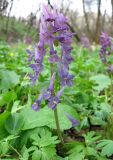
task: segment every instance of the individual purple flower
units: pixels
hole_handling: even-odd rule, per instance
[[[39,75],[39,72],[34,72],[34,74],[29,74],[30,82],[31,80],[31,85],[34,85]]]
[[[38,111],[40,109],[41,101],[42,103],[43,94],[40,94],[37,100],[36,99],[33,105],[32,104],[32,109],[36,111]]]
[[[43,70],[43,66],[42,63],[34,63],[36,64],[32,64],[28,65],[35,71],[33,72],[38,72],[39,73]]]
[[[59,64],[59,70],[60,82],[62,86],[67,86],[65,85],[70,86],[74,85],[73,84],[73,82],[72,81],[74,76],[70,74],[69,73],[67,69],[68,68],[62,67],[62,63],[60,66]]]
[[[55,110],[57,106],[60,101],[60,100],[56,95],[55,97],[51,97],[48,103],[48,107],[52,109],[53,110]]]
[[[53,22],[53,17],[51,12],[48,8],[47,6],[43,6],[42,15],[41,16],[40,31],[40,36],[43,40],[45,44],[49,44],[49,45],[53,44],[53,43],[55,39],[55,35],[53,33],[53,24],[52,20]],[[47,11],[49,16],[47,19],[47,15],[46,13]]]
[[[52,12],[51,13],[48,7],[48,6],[45,5],[43,6],[42,15],[45,21],[50,22],[48,21],[52,22],[56,20],[55,19],[56,15],[55,15],[54,11]]]
[[[59,62],[62,60],[58,57],[57,52],[54,48],[53,45],[51,45],[50,50],[50,58],[49,59],[50,63],[54,63]]]
[[[47,90],[47,91],[44,92],[43,97],[45,100],[49,100],[51,98],[53,90],[54,90],[54,86],[55,76],[56,74],[54,72],[51,78],[50,84]]]
[[[64,89],[64,87],[59,91],[58,92],[56,96],[52,95],[50,99],[49,98],[48,107],[50,108],[54,110],[55,110],[57,106],[60,101],[60,96],[61,96]]]
[[[41,38],[39,42],[35,47],[35,58],[34,56],[35,61],[40,62],[44,61],[43,60],[43,58],[46,52],[44,45],[44,42]]]
[[[57,14],[54,24],[54,32],[58,32],[66,30],[70,29],[69,28],[67,24],[67,20],[65,16],[61,13],[56,12],[58,13]]]
[[[69,54],[64,54],[63,53],[62,58],[63,67],[67,69],[68,71],[69,69],[69,64],[73,61],[73,57]]]
[[[66,113],[65,114],[66,116],[72,124],[72,127],[76,127],[77,126],[79,122],[76,120],[70,115]]]

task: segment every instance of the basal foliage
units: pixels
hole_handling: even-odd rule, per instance
[[[70,71],[75,77],[71,89],[67,87],[64,92],[61,98],[62,104],[58,104],[58,111],[61,128],[65,143],[63,147],[59,146],[59,141],[56,132],[56,127],[52,110],[47,108],[47,101],[42,101],[42,105],[39,112],[34,112],[31,108],[32,104],[40,93],[41,88],[48,88],[50,83],[48,78],[50,67],[46,61],[48,57],[45,57],[44,64],[45,69],[39,79],[37,80],[35,85],[31,87],[30,84],[28,74],[33,72],[29,67],[28,69],[27,57],[25,48],[31,48],[31,46],[26,46],[23,44],[16,44],[12,46],[2,43],[0,46],[0,159],[7,160],[15,159],[16,160],[55,160],[102,160],[113,159],[109,157],[113,155],[112,149],[113,143],[111,138],[113,129],[111,125],[113,121],[112,113],[112,109],[110,101],[110,77],[106,73],[106,68],[100,61],[98,53],[99,48],[95,47],[92,52],[84,48],[82,48],[73,44],[73,49],[72,53],[74,60],[70,66]],[[79,125],[75,128],[71,128],[71,122],[66,118],[65,111],[78,121]],[[71,131],[73,129],[72,135],[67,131]],[[59,51],[59,48],[55,48]]]

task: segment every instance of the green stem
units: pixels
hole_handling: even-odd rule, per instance
[[[19,157],[22,157],[20,153],[11,145],[9,145],[10,148],[16,152]]]
[[[60,127],[58,116],[57,107],[54,111],[55,122],[56,124],[57,131],[58,137],[62,144],[64,144],[64,143],[61,132]],[[51,72],[51,76],[52,76],[54,72],[54,67],[52,63],[50,66]],[[52,94],[54,97],[55,94],[53,90]]]
[[[56,125],[58,137],[60,140],[63,145],[64,143],[60,129],[59,121],[58,116],[57,107],[54,111],[54,114]]]

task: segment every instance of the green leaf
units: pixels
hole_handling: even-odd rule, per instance
[[[18,110],[18,108],[20,101],[18,100],[14,102],[11,110],[11,113],[16,113]]]
[[[105,121],[101,119],[103,118],[102,117],[92,116],[90,117],[91,123],[91,124],[96,125],[103,125],[104,126],[105,125]]]
[[[7,153],[9,149],[8,142],[1,142],[0,145],[0,154],[6,154]]]
[[[110,83],[110,79],[107,75],[101,74],[100,74],[90,77],[90,80],[95,82],[96,86],[93,87],[95,90],[100,91],[106,88],[108,88],[111,82]]]
[[[69,154],[69,160],[84,160],[85,156],[81,151],[81,153],[77,153],[73,152],[70,156]]]
[[[97,152],[94,148],[88,147],[86,147],[86,151],[87,153],[85,154],[90,155],[96,157],[97,156]]]
[[[113,155],[113,141],[111,140],[101,140],[97,146],[98,149],[102,149],[101,154],[104,156],[108,156],[108,157],[112,155]]]
[[[20,157],[20,160],[28,160],[29,156],[29,151],[26,147],[25,145],[24,145],[21,151],[21,156],[23,157]]]
[[[37,150],[34,151],[32,155],[32,160],[41,160],[42,154],[40,150],[39,151],[37,147]]]
[[[69,155],[75,153],[75,152],[78,153],[82,152],[84,149],[85,148],[83,143],[79,142],[71,142],[67,144],[67,147],[69,147],[68,155],[69,153]]]
[[[43,126],[47,126],[51,128],[56,129],[56,125],[54,115],[54,111],[51,109],[47,107],[45,107],[41,109],[37,112],[33,111],[31,108],[27,108],[23,109],[23,111],[21,113],[24,118],[25,122],[23,128],[23,130],[30,129],[37,127]],[[70,114],[73,118],[78,119],[79,119],[78,116],[77,112],[71,107],[66,105],[60,104],[59,104],[57,108],[58,109],[58,113],[60,125],[60,127],[62,130],[71,128],[72,126],[71,122],[68,120],[65,114],[66,113]]]
[[[28,138],[27,136],[27,140],[26,143],[29,140],[30,143],[31,141],[32,145],[28,150],[28,152],[32,152],[33,153],[32,155],[32,159],[47,160],[52,160],[53,157],[56,156],[56,144],[59,143],[59,140],[56,139],[59,137],[55,136],[52,136],[52,134],[49,130],[48,128],[44,127],[41,127],[37,128],[29,132],[30,131],[26,131],[30,134],[27,134]],[[26,133],[25,136],[23,138],[25,137],[26,138]]]
[[[29,137],[33,140],[34,140],[33,145],[35,145],[41,148],[44,147],[46,147],[50,145],[54,146],[54,145],[59,143],[59,140],[56,139],[59,137],[55,136],[52,136],[51,132],[47,130],[44,131],[43,128],[39,128],[40,132],[39,130],[38,133],[33,134]]]
[[[46,160],[44,159],[48,160],[52,160],[52,158],[56,155],[56,151],[55,147],[49,146],[41,148],[42,155],[42,159],[40,160]]]
[[[40,133],[42,135],[44,135],[42,132],[43,129],[45,131],[45,135],[48,130],[49,132],[49,129],[45,127],[38,127],[40,128],[35,128],[28,130],[27,130],[23,132],[22,131],[20,142],[20,148],[22,148],[22,146],[27,144],[27,142],[31,139],[35,141],[37,139],[37,135]],[[35,150],[34,147],[34,146],[32,146],[33,148],[31,149]],[[47,130],[47,131],[46,132],[46,130]]]
[[[88,117],[84,117],[84,119],[82,120],[80,128],[87,127],[89,127]]]
[[[5,127],[7,131],[11,134],[18,134],[20,131],[23,125],[24,121],[23,122],[23,118],[19,113],[15,113],[15,114],[10,115],[6,121],[5,123]]]
[[[8,134],[8,133],[5,128],[4,126],[5,122],[9,116],[10,114],[10,112],[5,112],[1,114],[0,115],[0,139],[1,139],[7,136]]]
[[[57,160],[69,160],[69,158],[67,157],[63,158],[59,156],[56,156],[52,159]]]
[[[6,105],[13,101],[17,98],[17,93],[16,95],[15,91],[7,91],[9,92],[4,92],[4,94],[2,94],[2,96],[0,100],[0,105],[2,106],[6,104]]]
[[[88,132],[87,134],[83,134],[84,139],[85,137],[85,142],[87,146],[92,144],[99,139],[100,139],[101,136],[99,136],[95,135],[95,132],[93,131]]]
[[[18,84],[19,82],[19,77],[20,77],[16,72],[7,70],[3,70],[2,72],[1,70],[1,78],[0,89],[3,91],[7,91],[7,90],[12,88]]]

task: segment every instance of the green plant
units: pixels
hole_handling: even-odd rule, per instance
[[[111,140],[103,139],[105,140],[100,140],[96,147],[97,149],[101,149],[101,155],[104,156],[111,157],[109,156],[113,155],[113,141]]]

